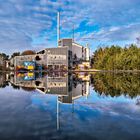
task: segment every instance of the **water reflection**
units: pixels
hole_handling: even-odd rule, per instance
[[[113,73],[99,73],[97,74],[92,74],[91,77],[92,85],[95,91],[99,93],[101,95],[109,96],[114,97],[120,96],[122,95],[127,96],[131,98],[138,97],[136,96],[140,95],[140,74],[138,73],[120,73],[117,74]]]
[[[92,74],[82,73],[73,74],[67,73],[34,73],[30,72],[28,73],[4,73],[0,74],[0,83],[1,87],[0,92],[0,96],[1,100],[0,105],[1,106],[0,111],[0,138],[4,137],[16,139],[28,138],[33,139],[35,135],[40,140],[42,137],[56,139],[87,139],[97,139],[102,140],[105,138],[110,139],[139,139],[140,128],[140,105],[140,74],[124,74],[102,73],[96,73]]]
[[[72,74],[59,72],[55,73],[35,73],[30,72],[26,73],[9,73],[11,74],[1,73],[0,76],[0,87],[3,88],[10,85],[8,84],[10,83],[14,89],[22,89],[27,91],[31,91],[36,90],[44,94],[49,94],[58,95],[59,98],[58,98],[60,102],[65,103],[72,103],[72,101],[82,96],[86,96],[87,97],[90,93],[89,89],[91,85],[96,92],[100,95],[107,96],[115,97],[123,95],[132,98],[134,98],[140,95],[140,74],[136,73],[132,74],[124,73],[117,74],[111,73],[93,73],[95,74],[82,73]]]
[[[36,90],[40,92],[40,93],[47,94],[57,95],[58,97],[59,102],[64,103],[72,103],[73,101],[74,100],[81,97],[82,96],[87,96],[89,95],[90,77],[91,76],[83,74],[77,75],[76,75],[65,73],[52,73],[48,74],[32,73],[15,73],[17,74],[12,74],[7,77],[9,78],[8,80],[11,84],[14,89],[18,89],[22,88],[23,90],[30,91]]]

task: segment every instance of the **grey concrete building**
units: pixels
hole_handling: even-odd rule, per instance
[[[74,40],[70,39],[60,39],[58,43],[58,47],[56,48],[47,48],[37,52],[36,54],[28,55],[24,55],[16,56],[10,60],[10,65],[11,69],[16,70],[20,69],[21,68],[25,68],[29,70],[33,70],[37,67],[35,66],[41,66],[45,69],[50,70],[67,70],[73,68],[78,65],[81,67],[81,65],[83,66],[88,65],[86,66],[91,66],[86,64],[88,63],[88,64],[90,63],[89,54],[89,48],[87,47],[82,46],[72,41]]]
[[[60,48],[67,47],[69,52],[69,56],[70,60],[69,58],[69,63],[71,63],[71,66],[74,67],[76,66],[74,65],[78,65],[80,64],[84,65],[86,64],[82,62],[84,62],[88,63],[88,66],[90,66],[90,50],[88,46],[85,47],[77,43],[73,42],[73,40],[71,39],[60,39],[58,42],[58,48]]]
[[[77,59],[85,60],[89,61],[90,53],[90,51],[87,45],[86,47],[79,44],[75,42],[72,41],[74,40],[67,38],[69,39],[60,39],[58,44],[58,48],[67,47],[68,47],[68,50],[72,52],[72,56],[73,60],[76,54]]]
[[[33,70],[35,66],[34,67],[34,63],[40,65],[46,65],[46,56],[41,54],[34,54],[32,55],[25,55],[15,56],[15,57],[10,59],[10,68],[13,70],[17,70],[18,68],[22,68],[22,67]],[[28,65],[26,65],[26,62],[28,62]]]
[[[69,59],[68,48],[66,47],[62,48],[49,48],[42,50],[38,52],[37,53],[37,54],[44,55],[45,59],[41,60],[44,61],[45,65],[46,65],[47,69],[60,70],[60,69],[63,70],[61,69],[67,70],[69,66]]]

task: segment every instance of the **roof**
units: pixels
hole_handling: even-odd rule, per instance
[[[80,47],[84,47],[84,46],[79,44],[75,42],[71,43]]]

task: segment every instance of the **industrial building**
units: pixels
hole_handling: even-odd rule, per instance
[[[11,69],[16,70],[22,69],[33,70],[38,70],[42,69],[49,70],[61,70],[78,69],[82,70],[84,69],[88,69],[90,66],[90,51],[88,45],[84,46],[83,46],[79,44],[74,41],[74,37],[72,40],[72,38],[60,39],[60,25],[59,12],[58,14],[57,35],[58,39],[57,40],[58,46],[55,48],[46,48],[40,51],[36,52],[36,54],[28,55],[24,55],[16,56],[10,60],[10,65]]]
[[[79,44],[74,42],[73,39],[60,39],[58,42],[58,48],[62,48],[67,47],[69,52],[69,62],[71,67],[74,68],[78,67],[81,68],[83,68],[79,66],[82,65],[84,69],[84,66],[88,68],[90,67],[90,51],[88,46],[85,47]]]
[[[60,45],[56,48],[47,48],[40,51],[36,52],[36,54],[28,55],[24,55],[16,56],[10,60],[10,65],[11,69],[16,70],[22,69],[33,70],[40,70],[39,68],[47,70],[66,70],[79,68],[80,69],[85,69],[85,67],[88,68],[90,67],[89,48],[87,47],[82,46],[72,41],[74,40],[71,39],[61,39],[58,44]]]
[[[48,70],[67,70],[69,66],[69,61],[68,48],[66,47],[62,48],[50,48],[44,49],[38,52],[37,51],[37,55],[41,55],[44,56],[45,59],[39,59],[41,60],[37,62],[43,63]]]
[[[54,69],[67,69],[76,68],[74,67],[78,66],[80,67],[81,65],[85,66],[89,68],[90,66],[90,52],[88,47],[87,46],[85,47],[81,45],[74,42],[73,43],[73,39],[60,39],[58,43],[58,47],[56,48],[49,48],[42,50],[38,52],[37,53],[37,54],[41,54],[46,56],[46,61],[45,59],[46,65],[46,67],[49,69],[53,68]]]
[[[79,44],[74,42],[73,39],[60,39],[58,43],[58,48],[67,47],[68,47],[68,50],[71,51],[72,55],[73,61],[76,60],[82,60],[89,61],[90,53],[88,46],[85,47]]]

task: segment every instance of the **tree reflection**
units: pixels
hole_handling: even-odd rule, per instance
[[[0,88],[5,88],[8,84],[7,80],[6,82],[6,77],[5,73],[0,73]]]
[[[140,74],[132,73],[134,74],[130,73],[131,74],[125,73],[118,74],[112,73],[97,73],[99,74],[95,74],[91,75],[91,83],[94,88],[95,91],[101,95],[109,96],[113,97],[122,96],[120,95],[129,96],[131,98],[133,98],[139,95],[140,95]]]
[[[12,83],[11,82],[11,87],[12,85],[13,89],[15,89],[19,90],[20,88],[20,86],[17,86]]]
[[[38,89],[46,93],[51,90],[55,95],[55,91],[57,93],[60,85],[65,88],[68,88],[68,90],[65,89],[64,91],[72,91],[72,89],[81,88],[77,85],[81,85],[81,87],[82,88],[77,90],[80,94],[81,90],[86,90],[86,82],[91,83],[91,85],[96,92],[101,95],[115,97],[123,95],[132,98],[137,97],[140,93],[140,73],[97,73],[89,75],[90,74],[79,74],[81,73],[69,75],[61,73],[60,75],[48,74],[49,75],[42,73],[40,76],[40,73],[35,74],[35,79],[28,79],[28,80],[23,77],[27,76],[27,74],[21,74],[19,78],[18,75],[12,75],[0,73],[0,88],[4,88],[10,84],[13,88],[18,90],[21,89],[27,91],[33,91],[37,89]],[[140,104],[140,101],[138,101],[138,104]]]

